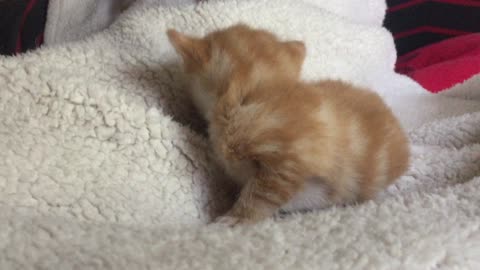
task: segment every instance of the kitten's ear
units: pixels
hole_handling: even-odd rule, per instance
[[[284,42],[284,43],[291,52],[297,57],[301,58],[302,60],[305,58],[306,54],[306,48],[303,42],[301,41],[293,40],[295,41],[290,41]]]
[[[210,55],[210,48],[209,43],[205,40],[194,37],[188,36],[177,31],[172,29],[167,30],[167,35],[171,43],[177,52],[183,59],[187,67],[193,68],[196,65],[202,65],[209,61]]]

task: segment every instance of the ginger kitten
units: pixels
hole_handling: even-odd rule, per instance
[[[194,102],[207,121],[209,138],[216,157],[225,170],[242,188],[236,203],[219,221],[230,224],[253,223],[271,216],[281,209],[287,211],[316,208],[370,199],[404,173],[408,166],[409,148],[407,139],[398,121],[376,93],[339,81],[328,80],[310,83],[300,81],[300,74],[305,55],[305,47],[301,41],[281,41],[272,33],[239,24],[209,34],[202,38],[189,36],[173,30],[167,32],[170,41],[183,60],[185,70],[191,80],[191,89]]]

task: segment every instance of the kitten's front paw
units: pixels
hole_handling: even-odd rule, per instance
[[[226,215],[222,216],[221,216],[215,219],[214,223],[224,225],[231,227],[233,227],[241,223],[241,219],[237,217]]]

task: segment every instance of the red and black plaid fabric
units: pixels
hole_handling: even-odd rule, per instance
[[[480,32],[480,0],[387,0],[388,8],[384,26],[391,31],[394,36],[398,54],[402,55],[429,44],[435,43],[449,38],[471,33]]]
[[[7,55],[12,55],[24,52],[35,48],[39,46],[43,43],[43,34],[45,26],[48,0],[0,0],[0,54]]]

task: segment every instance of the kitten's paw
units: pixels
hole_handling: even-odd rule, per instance
[[[215,219],[214,223],[223,225],[231,227],[233,227],[241,223],[241,219],[237,217],[225,215],[223,216],[221,216]]]

